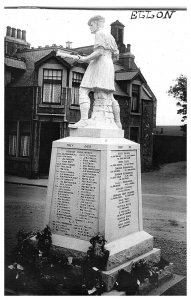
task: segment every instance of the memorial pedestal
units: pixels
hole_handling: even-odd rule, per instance
[[[108,290],[112,288],[112,284],[116,278],[119,269],[124,268],[128,269],[132,262],[143,258],[150,259],[156,262],[160,260],[160,249],[153,249],[153,237],[147,233],[143,231],[142,214],[141,176],[140,163],[140,145],[122,137],[123,131],[119,129],[112,130],[90,129],[84,128],[82,129],[72,129],[70,137],[59,140],[53,142],[47,197],[47,202],[45,224],[50,226],[52,233],[52,237],[54,248],[60,249],[71,256],[85,256],[90,246],[89,240],[99,233],[104,236],[107,242],[105,247],[110,253],[106,269],[102,274]],[[117,139],[117,130],[119,134]]]

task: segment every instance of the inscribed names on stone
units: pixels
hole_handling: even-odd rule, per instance
[[[55,170],[54,184],[52,198],[52,204],[50,220],[50,226],[53,233],[60,235],[78,238],[84,240],[88,240],[98,232],[98,215],[100,175],[100,151],[80,149],[72,149],[58,148]]]
[[[138,194],[137,171],[137,159],[135,150],[114,150],[116,151],[111,151],[109,173],[109,199],[110,219],[109,223],[111,228],[111,235],[110,235],[112,239],[119,238],[127,235],[138,230]]]

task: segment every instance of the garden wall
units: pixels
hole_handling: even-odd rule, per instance
[[[186,137],[182,136],[174,136],[158,135],[154,135],[153,144],[153,162],[154,164],[163,163],[167,163],[181,161],[185,161],[186,159]]]

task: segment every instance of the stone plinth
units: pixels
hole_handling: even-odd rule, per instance
[[[106,285],[106,287],[107,291],[108,291],[112,290],[116,282],[119,271],[123,269],[124,270],[130,272],[131,270],[132,264],[139,261],[139,260],[143,259],[149,262],[149,261],[153,261],[151,262],[156,263],[160,261],[161,252],[160,249],[153,248],[152,250],[145,253],[134,258],[135,259],[128,260],[124,263],[120,265],[119,266],[107,271],[102,271],[102,278]]]
[[[110,251],[110,254],[105,273],[103,273],[104,281],[108,277],[108,287],[111,287],[111,277],[116,278],[118,270],[126,264],[129,265],[132,260],[137,260],[141,257],[155,257],[155,260],[159,260],[159,250],[153,248],[153,237],[147,233],[143,231],[142,214],[141,176],[140,163],[140,145],[123,138],[123,131],[119,129],[94,129],[80,128],[78,129],[71,129],[71,136],[54,142],[53,143],[47,197],[47,203],[45,225],[49,225],[51,229],[53,242],[54,247],[65,250],[73,256],[85,255],[90,246],[89,240],[99,233],[104,236],[107,242],[105,247]]]
[[[71,127],[70,132],[70,137],[82,137],[107,138],[123,138],[124,136],[124,131],[120,129],[115,127],[113,128],[104,128],[106,129],[87,127],[89,128],[84,128],[72,129]]]

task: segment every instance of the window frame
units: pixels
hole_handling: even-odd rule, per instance
[[[27,120],[19,120],[15,121],[12,121],[16,123],[16,129],[9,129],[8,127],[7,135],[7,139],[6,156],[8,156],[9,158],[18,159],[29,159],[31,154],[31,122]],[[27,142],[29,143],[28,148],[28,155],[21,155],[21,137],[23,137],[24,136],[28,136],[29,141]],[[16,135],[16,151],[15,155],[10,155],[9,152],[9,144],[10,146],[9,140],[9,136],[11,136],[12,135]],[[22,127],[24,123],[28,123],[29,127],[28,130],[24,131],[22,128]]]
[[[72,72],[72,81],[71,96],[71,105],[74,106],[79,106],[79,91],[81,82],[83,78],[84,73],[73,71]],[[74,95],[76,94],[73,94],[73,88],[79,89],[78,90],[78,100],[77,102],[73,101],[74,99]],[[76,74],[77,76],[78,77],[78,74],[80,78],[78,80],[78,78],[74,78],[75,76]]]
[[[140,113],[140,90],[141,86],[137,84],[134,84],[132,83],[131,101],[131,113],[136,114],[136,113]],[[137,109],[133,109],[133,100],[134,102],[133,98],[136,97],[136,103]],[[137,89],[137,91],[133,90],[133,87],[136,87]]]
[[[43,68],[43,73],[42,90],[42,104],[45,104],[61,105],[62,87],[63,74],[63,70],[61,69],[55,69]],[[51,84],[51,101],[43,101],[44,97],[44,84]],[[53,86],[56,85],[60,85],[60,95],[59,102],[52,101],[53,97]],[[44,78],[45,76],[45,72],[47,71],[52,71],[52,74],[55,71],[60,71],[61,75],[61,79],[54,79],[52,75],[52,78]]]

